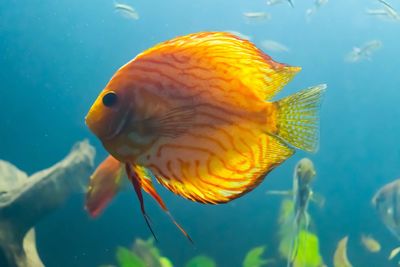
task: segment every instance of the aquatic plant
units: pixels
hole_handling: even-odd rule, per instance
[[[136,239],[132,248],[132,250],[124,247],[118,247],[116,251],[116,258],[118,267],[175,267],[167,257],[162,256],[159,249],[155,246],[153,237],[146,240]],[[243,261],[243,267],[262,267],[268,265],[275,260],[262,258],[266,250],[266,246],[257,246],[248,251]],[[217,267],[216,262],[208,256],[204,255],[198,255],[189,260],[185,265],[185,267]],[[101,265],[107,267],[113,265]]]
[[[267,259],[263,259],[262,256],[264,253],[266,249],[266,247],[264,246],[258,246],[248,251],[243,262],[243,267],[259,267],[268,265],[269,263],[273,261],[274,260]]]
[[[116,259],[119,267],[173,267],[172,262],[167,258],[162,256],[158,248],[154,244],[154,238],[150,238],[145,241],[139,238],[135,240],[132,250],[122,247],[118,247],[116,251]]]
[[[155,246],[154,241],[156,241],[152,237],[146,240],[140,239],[141,238],[136,239],[131,249],[123,247],[117,247],[115,256],[116,258],[118,267],[174,267],[173,263],[166,257],[162,256],[159,249]],[[213,259],[209,257],[204,255],[193,257],[184,267],[218,267]],[[98,267],[109,267],[113,265],[102,265]],[[254,267],[260,266],[262,265],[254,265]]]
[[[217,266],[214,260],[207,256],[201,255],[202,256],[197,256],[191,259],[185,266],[186,267],[215,267]]]
[[[138,257],[135,253],[128,249],[123,247],[118,247],[116,253],[116,257],[118,264],[119,267],[146,267],[146,266],[145,262]]]
[[[162,267],[173,267],[173,265],[171,261],[168,258],[164,257],[160,257],[159,259],[161,266]]]
[[[160,258],[161,258],[161,254],[159,250],[155,245],[154,243],[155,239],[151,237],[146,240],[144,240],[139,238],[135,240],[132,251],[141,259],[145,262],[146,266],[153,267],[161,267]]]

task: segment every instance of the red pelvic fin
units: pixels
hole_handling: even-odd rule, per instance
[[[136,174],[132,169],[130,165],[128,164],[129,163],[125,164],[126,171],[128,178],[131,182],[133,186],[139,201],[142,214],[145,220],[147,225],[155,240],[158,241],[158,240],[151,226],[151,221],[145,210],[143,196],[142,194],[140,182]]]
[[[161,197],[157,192],[154,187],[149,173],[146,168],[135,165],[126,164],[127,174],[133,185],[140,202],[141,206],[142,213],[145,218],[150,230],[153,234],[154,237],[155,235],[152,230],[149,222],[150,220],[145,211],[144,207],[143,198],[141,190],[142,189],[147,193],[153,198],[154,198],[159,205],[164,211],[168,216],[174,224],[186,237],[192,244],[194,242],[189,235],[179,223],[177,222],[169,211]]]

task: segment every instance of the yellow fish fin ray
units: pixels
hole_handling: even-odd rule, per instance
[[[289,66],[285,66],[271,73],[266,75],[265,79],[265,83],[264,87],[258,88],[254,88],[254,90],[257,90],[259,95],[261,99],[268,100],[272,99],[277,93],[281,91],[284,86],[291,81],[294,77],[301,69],[301,67]]]
[[[319,138],[319,112],[321,100],[327,86],[323,84],[306,89],[275,102],[278,108],[276,117],[277,123],[277,136],[292,145],[300,149],[310,152],[315,152],[318,150]]]
[[[169,63],[171,68],[178,68],[185,64],[187,67],[183,69],[188,74],[198,74],[200,70],[207,69],[208,77],[217,77],[229,82],[235,90],[249,93],[261,100],[268,100],[273,98],[301,69],[300,67],[294,67],[284,64],[276,62],[269,56],[263,52],[250,42],[242,39],[230,33],[224,32],[201,32],[178,37],[169,41],[161,43],[146,51],[138,55],[134,61],[149,61],[160,63],[160,58],[166,58],[161,62],[165,63],[166,59],[174,59],[176,65]],[[212,72],[209,67],[211,62],[213,67]],[[188,70],[193,69],[193,72]]]
[[[194,242],[193,241],[190,236],[184,229],[175,219],[168,209],[166,205],[159,194],[158,194],[153,185],[151,177],[152,175],[150,171],[144,167],[137,165],[132,164],[132,168],[135,173],[141,187],[145,192],[149,194],[152,198],[156,200],[156,201],[162,209],[168,216],[170,219],[174,224],[186,237],[192,244]]]
[[[259,139],[259,143],[254,142],[251,146],[257,154],[252,157],[253,162],[241,162],[236,159],[238,155],[229,150],[221,155],[209,155],[204,160],[200,160],[187,158],[184,160],[178,158],[174,159],[169,158],[169,168],[163,168],[154,164],[149,166],[158,181],[172,192],[192,201],[211,204],[226,203],[245,194],[253,189],[260,183],[269,172],[288,158],[295,153],[293,149],[289,147],[278,139],[270,135],[262,134]],[[170,155],[179,155],[178,150],[172,150]],[[235,164],[241,165],[244,169],[238,167],[234,169]]]
[[[184,133],[191,128],[193,121],[195,120],[196,112],[195,108],[190,105],[188,106],[178,107],[170,110],[166,112],[160,116],[155,118],[150,118],[144,121],[144,127],[149,131],[153,133],[157,133],[158,136],[169,137],[173,138],[178,136]]]

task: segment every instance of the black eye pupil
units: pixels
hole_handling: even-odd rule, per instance
[[[108,93],[104,95],[102,100],[104,105],[107,107],[111,107],[115,105],[117,102],[117,96],[115,92],[108,92]]]

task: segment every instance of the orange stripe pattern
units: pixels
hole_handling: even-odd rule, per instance
[[[275,137],[276,131],[276,105],[264,101],[272,98],[301,69],[276,62],[249,42],[227,33],[217,32],[193,34],[176,38],[158,45],[144,52],[118,70],[104,91],[113,90],[118,95],[124,96],[120,104],[125,107],[129,107],[129,121],[124,127],[118,136],[110,140],[102,139],[103,143],[109,152],[119,160],[151,171],[159,182],[173,192],[193,201],[213,204],[227,202],[242,195],[251,190],[261,182],[266,174],[293,154],[294,150]],[[142,180],[143,189],[153,195],[151,182],[146,178]],[[161,200],[157,199],[161,206],[165,208]]]

